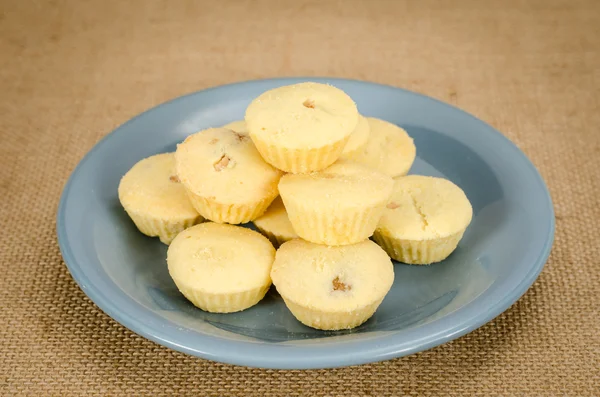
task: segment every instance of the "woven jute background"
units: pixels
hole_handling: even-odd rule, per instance
[[[299,396],[477,395],[580,396],[600,395],[600,244],[598,240],[600,205],[600,1],[532,1],[432,0],[412,1],[50,1],[0,0],[0,225],[0,395],[276,395]],[[530,157],[547,182],[555,204],[557,227],[555,243],[549,262],[532,288],[511,308],[486,326],[453,342],[413,356],[375,364],[331,370],[285,371],[252,369],[215,363],[171,351],[133,334],[100,311],[75,284],[61,259],[55,232],[55,216],[61,190],[75,165],[100,138],[138,113],[174,97],[208,87],[242,80],[292,75],[345,77],[373,81],[411,89],[452,103],[497,127]]]

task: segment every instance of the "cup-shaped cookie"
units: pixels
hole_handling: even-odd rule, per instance
[[[393,177],[403,176],[408,173],[416,157],[416,148],[412,139],[405,130],[392,123],[368,116],[367,120],[370,128],[369,137],[363,148],[348,155],[347,158],[365,165]]]
[[[335,162],[340,156],[348,140],[358,123],[358,112],[355,104],[351,98],[341,90],[330,85],[315,83],[302,83],[273,89],[262,94],[253,101],[246,110],[245,119],[249,133],[261,155],[267,162],[284,171],[294,173],[304,173],[323,169]]]
[[[372,235],[377,225],[390,196],[394,182],[392,178],[362,165],[342,160],[324,170],[308,174],[287,174],[280,179],[279,190],[291,223],[295,231],[301,238],[318,244],[335,245],[343,245],[357,243]]]
[[[295,239],[282,244],[277,252],[271,273],[271,278],[279,293],[294,316],[305,325],[318,329],[333,330],[354,328],[368,320],[374,313],[393,284],[394,274],[392,262],[385,252],[373,242],[369,240],[347,246],[329,247]]]
[[[186,189],[193,205],[202,216],[215,222],[237,224],[251,221],[263,213],[278,194],[277,185],[282,172],[265,162],[248,136],[225,128],[211,128],[192,135],[179,144],[175,153],[177,174],[181,182]]]
[[[280,197],[277,197],[272,203],[263,215],[253,221],[254,224],[259,231],[272,242],[276,248],[285,242],[298,237],[290,221],[283,203]]]
[[[446,259],[456,248],[471,220],[473,211],[470,203],[464,192],[455,184],[445,179],[418,175],[412,175],[399,178],[395,181],[393,193],[374,234],[373,238],[390,256],[398,261],[410,264],[429,264]]]
[[[173,153],[164,153],[149,157],[138,162],[124,175],[120,182],[118,189],[119,199],[125,210],[136,226],[141,232],[149,236],[158,236],[163,243],[169,244],[176,235],[187,228],[203,220],[199,213],[195,210],[187,196],[186,191],[179,181],[175,169],[175,159]]]
[[[225,313],[243,310],[254,305],[264,297],[271,283],[270,273],[275,255],[275,250],[269,240],[259,233],[244,227],[206,222],[187,229],[174,239],[167,252],[167,260],[169,273],[181,293],[196,306],[206,311]]]

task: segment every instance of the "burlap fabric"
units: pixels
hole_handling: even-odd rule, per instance
[[[290,396],[377,395],[472,395],[583,396],[600,395],[600,244],[598,240],[600,207],[600,2],[596,1],[306,1],[20,1],[0,0],[0,226],[0,395],[286,395]],[[74,283],[63,262],[56,242],[55,217],[60,191],[79,160],[103,136],[134,115],[173,97],[211,86],[243,80],[289,75],[350,77],[404,87],[450,102],[494,125],[520,147],[537,166],[550,187],[556,209],[557,229],[553,253],[539,279],[520,301],[491,323],[460,339],[424,353],[381,363],[333,370],[283,371],[252,369],[215,363],[174,352],[134,335],[99,310]]]

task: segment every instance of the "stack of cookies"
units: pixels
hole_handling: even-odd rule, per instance
[[[140,161],[123,178],[119,187],[119,199],[139,230],[150,236],[157,236],[169,246],[167,260],[170,274],[180,291],[197,307],[212,312],[235,312],[253,306],[263,298],[272,282],[294,316],[307,326],[329,330],[353,328],[370,319],[395,281],[391,258],[410,264],[428,264],[443,260],[455,249],[472,217],[471,205],[462,190],[448,180],[422,176],[406,176],[415,158],[416,150],[413,141],[403,129],[385,121],[360,115],[353,100],[339,88],[317,83],[302,83],[278,88],[263,93],[248,106],[244,120],[198,132],[185,139],[174,153],[160,154]],[[236,225],[252,221],[260,233]]]

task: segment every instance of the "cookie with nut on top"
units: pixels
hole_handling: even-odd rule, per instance
[[[217,223],[239,224],[248,222],[262,215],[278,194],[277,185],[283,173],[264,161],[258,152],[248,135],[225,128],[210,128],[187,137],[177,148],[175,155],[177,175],[185,189],[194,207],[203,217]]]

